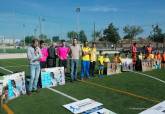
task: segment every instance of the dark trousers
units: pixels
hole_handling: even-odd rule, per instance
[[[56,67],[56,59],[54,58],[55,59],[48,58],[47,61],[47,66],[48,68],[55,67]]]
[[[91,76],[95,77],[94,76],[94,74],[96,62],[94,61],[92,62],[90,62],[90,72]]]

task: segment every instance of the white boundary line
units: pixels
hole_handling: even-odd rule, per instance
[[[165,81],[155,77],[150,75],[138,72],[133,71],[129,71],[134,73],[137,74],[144,75],[145,76],[156,80],[165,84]]]
[[[145,110],[149,108],[147,108],[128,108],[131,110]]]
[[[8,72],[13,73],[14,73],[14,72],[3,67],[0,67],[0,69],[2,69]]]
[[[23,66],[28,67],[30,65],[20,65],[16,66],[8,66],[4,68],[8,68],[17,67],[17,68]]]
[[[52,88],[46,88],[61,95],[70,99],[74,101],[79,101],[79,100],[75,98],[64,93],[59,91]]]

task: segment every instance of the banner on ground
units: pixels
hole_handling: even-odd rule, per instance
[[[150,71],[154,69],[160,69],[161,67],[161,61],[159,60],[153,60],[145,59],[147,60],[143,60],[142,63],[142,71]]]
[[[165,114],[165,101],[162,102],[144,111],[138,114]]]
[[[124,58],[120,61],[122,61],[122,71],[132,71],[133,70],[133,66],[132,59],[130,58]]]
[[[26,94],[26,90],[25,79],[25,73],[23,72],[18,72],[20,73],[16,73],[3,76],[3,83],[2,98],[4,102],[5,102],[9,100],[13,99],[20,96],[21,95],[22,95]]]
[[[104,104],[95,101],[91,99],[87,98],[87,99],[82,100],[68,104],[62,106],[64,107],[70,111],[74,114],[83,113],[84,112],[92,109],[95,108],[102,106]]]
[[[109,75],[121,73],[121,65],[120,64],[112,63],[108,63],[107,66],[107,75]]]
[[[55,67],[53,68],[46,68],[41,70],[41,78],[42,88],[51,87],[59,85],[64,85],[65,84],[65,80],[64,67]]]
[[[78,113],[87,114],[117,114],[107,109],[103,108],[102,109],[103,104],[91,99],[87,98],[86,99],[75,102],[68,104],[62,106],[64,107],[74,114],[80,114]]]

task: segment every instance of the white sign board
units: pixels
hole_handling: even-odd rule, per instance
[[[51,87],[59,85],[64,85],[65,84],[65,80],[64,67],[55,67],[53,68],[46,68],[41,70],[41,76],[42,88]]]
[[[130,58],[126,58],[121,60],[122,62],[122,71],[132,71],[133,70],[133,66],[132,59]]]
[[[64,107],[70,111],[75,114],[82,113],[84,112],[92,109],[103,105],[104,104],[95,101],[91,99],[88,98],[86,99],[75,102],[65,105],[63,105]]]
[[[105,108],[103,108],[101,109],[96,111],[92,113],[89,114],[117,114]]]
[[[3,95],[3,99],[6,101],[13,99],[21,95],[27,94],[26,93],[25,78],[25,73],[23,72],[18,72],[20,73],[16,73],[3,76],[4,77],[3,84],[3,92],[2,90]]]
[[[165,114],[165,101],[162,102],[144,111],[138,114]]]

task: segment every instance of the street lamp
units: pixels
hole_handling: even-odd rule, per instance
[[[45,19],[40,17],[39,15],[39,27],[40,37],[42,34],[42,22],[46,20]]]
[[[80,30],[79,26],[80,28],[79,19],[80,8],[78,7],[76,8],[77,20],[77,29],[78,39],[79,37],[79,31],[80,33],[79,28]]]
[[[24,49],[25,47],[25,36],[26,38],[25,33],[25,29],[26,25],[24,24],[23,23],[24,34],[23,38],[24,36]]]

